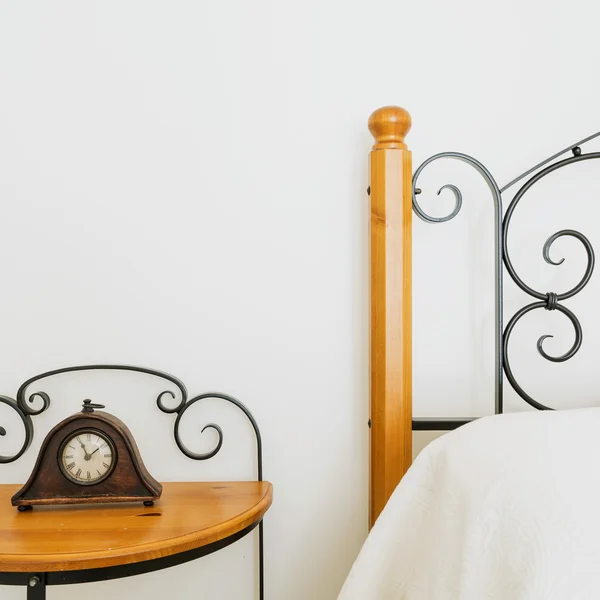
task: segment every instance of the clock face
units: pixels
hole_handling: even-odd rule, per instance
[[[59,451],[58,462],[63,475],[72,482],[81,485],[92,485],[100,482],[107,478],[112,472],[117,460],[116,449],[111,439],[98,430],[85,428],[75,431],[61,444]]]

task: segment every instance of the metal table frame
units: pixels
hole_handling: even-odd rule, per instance
[[[46,586],[96,582],[133,576],[160,570],[188,562],[216,552],[234,543],[244,537],[258,526],[262,537],[262,519],[235,534],[202,547],[168,556],[140,562],[100,568],[78,570],[35,573],[17,572],[0,572],[0,585],[27,586],[27,600],[46,600]],[[262,559],[259,566],[259,593],[261,600],[264,596]]]
[[[24,426],[25,438],[21,449],[13,456],[0,456],[0,464],[14,462],[26,452],[32,442],[34,433],[33,417],[45,412],[51,405],[50,395],[38,390],[28,395],[28,390],[33,383],[57,375],[74,372],[103,370],[112,371],[131,371],[160,378],[168,382],[170,387],[174,386],[178,390],[166,389],[156,397],[156,405],[163,413],[176,415],[173,427],[173,435],[178,448],[187,458],[200,461],[212,458],[220,451],[224,437],[222,427],[212,422],[203,426],[202,432],[210,428],[218,434],[218,442],[211,451],[201,454],[191,451],[183,442],[180,435],[180,423],[187,410],[196,403],[208,399],[219,399],[234,405],[245,414],[255,434],[257,455],[257,481],[263,481],[262,451],[261,434],[255,419],[247,407],[234,397],[218,392],[205,393],[189,399],[187,390],[183,382],[175,376],[149,368],[125,365],[99,364],[66,367],[45,372],[30,378],[19,387],[15,399],[0,394],[0,402],[8,406],[17,413]],[[47,586],[95,582],[127,577],[159,570],[194,560],[225,548],[245,536],[259,525],[259,599],[264,600],[264,566],[263,523],[261,519],[236,534],[199,548],[165,557],[123,565],[89,569],[35,573],[29,572],[0,572],[0,585],[27,585],[27,600],[45,600]],[[170,406],[162,401],[168,397],[178,403],[174,406]],[[0,436],[6,435],[6,430],[0,425]]]

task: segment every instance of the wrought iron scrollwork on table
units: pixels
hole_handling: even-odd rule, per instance
[[[0,455],[0,464],[7,464],[16,461],[24,454],[31,444],[34,434],[34,429],[32,417],[39,415],[49,408],[50,404],[50,397],[45,392],[39,391],[33,393],[26,399],[24,393],[18,393],[16,400],[10,397],[4,395],[0,395],[0,403],[4,404],[8,406],[17,413],[23,425],[25,434],[23,443],[20,449],[13,455]],[[0,436],[6,436],[7,432],[3,426],[0,426]],[[35,407],[36,398],[40,398],[42,403],[40,407]]]
[[[223,432],[221,427],[214,423],[209,423],[202,428],[201,433],[210,428],[216,431],[218,436],[218,442],[214,449],[206,453],[200,454],[189,450],[182,440],[180,434],[180,427],[181,421],[187,410],[196,403],[206,399],[220,399],[236,406],[245,414],[251,425],[255,434],[257,446],[257,479],[262,482],[262,441],[260,431],[256,422],[252,414],[245,405],[235,398],[225,394],[214,392],[202,394],[193,398],[188,401],[186,396],[183,397],[178,405],[172,408],[166,407],[162,401],[162,397],[167,394],[175,397],[172,392],[166,391],[160,394],[157,399],[157,404],[160,410],[168,414],[176,413],[177,415],[174,426],[174,434],[175,440],[181,452],[190,459],[197,460],[206,460],[215,456],[221,448],[223,443]]]
[[[519,320],[533,310],[542,309],[561,312],[568,318],[574,328],[575,340],[570,349],[560,356],[552,356],[544,350],[544,341],[553,335],[542,335],[537,342],[537,350],[546,360],[557,363],[567,361],[575,355],[581,346],[583,337],[581,324],[573,312],[560,302],[578,294],[588,283],[593,273],[595,262],[594,250],[588,238],[577,230],[565,229],[557,232],[549,237],[544,244],[542,254],[545,261],[555,267],[564,263],[564,258],[556,261],[551,258],[550,251],[555,241],[563,237],[573,237],[582,244],[587,254],[587,265],[582,279],[571,289],[562,293],[536,291],[526,284],[518,275],[513,265],[508,247],[508,231],[515,210],[523,196],[536,183],[554,171],[578,162],[600,158],[600,152],[582,154],[581,145],[600,136],[600,131],[564,149],[526,171],[500,189],[489,171],[482,163],[467,155],[451,152],[436,154],[421,164],[415,172],[413,178],[413,207],[416,214],[427,223],[438,223],[451,220],[458,215],[462,207],[463,195],[459,188],[452,184],[447,184],[438,189],[438,194],[448,188],[455,196],[455,207],[449,215],[439,218],[428,216],[417,201],[417,197],[422,191],[417,185],[419,176],[427,165],[436,160],[446,158],[457,159],[474,167],[485,180],[492,193],[495,212],[495,263],[496,277],[495,300],[496,319],[495,340],[495,413],[503,412],[503,376],[504,372],[514,391],[530,405],[539,410],[553,410],[532,397],[517,383],[511,367],[508,352],[510,336]],[[502,263],[518,288],[537,300],[516,311],[503,331],[503,284]],[[515,184],[532,175],[520,188],[510,203],[504,217],[502,213],[502,193]],[[572,152],[571,157],[553,163],[567,152]]]
[[[157,395],[156,404],[163,413],[177,415],[173,427],[174,439],[180,451],[187,457],[194,460],[206,460],[215,456],[223,446],[224,434],[222,428],[214,423],[208,423],[201,429],[201,433],[208,429],[212,429],[217,432],[218,438],[217,444],[211,451],[202,454],[191,451],[183,442],[180,433],[180,427],[182,419],[188,409],[199,401],[210,398],[220,399],[234,405],[244,413],[251,425],[256,438],[257,456],[257,479],[262,482],[262,440],[258,425],[252,414],[244,404],[230,395],[214,392],[202,394],[188,400],[188,392],[185,385],[179,378],[164,372],[137,366],[100,364],[98,365],[81,365],[52,370],[33,376],[22,384],[17,391],[16,400],[6,396],[0,396],[0,402],[8,406],[16,412],[24,425],[25,439],[19,451],[11,456],[0,456],[0,464],[14,462],[24,454],[31,444],[34,434],[33,417],[42,414],[50,407],[51,401],[49,394],[40,390],[28,394],[29,388],[38,381],[58,375],[72,372],[102,370],[117,371],[131,371],[161,378],[173,384],[179,392],[179,400],[176,406],[170,408],[163,400],[168,396],[176,400],[177,394],[171,389],[166,389]],[[0,425],[0,436],[6,436],[6,429]]]

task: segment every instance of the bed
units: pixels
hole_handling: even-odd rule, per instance
[[[573,326],[574,344],[561,356],[550,355],[544,344],[549,335],[539,337],[536,350],[550,363],[568,362],[582,346],[582,327],[575,313],[562,302],[581,292],[593,275],[595,260],[592,244],[580,231],[563,228],[549,237],[543,247],[543,257],[550,265],[562,264],[551,257],[551,248],[558,238],[573,237],[583,246],[588,260],[582,277],[572,288],[560,293],[535,290],[516,272],[507,238],[514,211],[527,192],[550,173],[573,164],[600,158],[599,152],[584,152],[582,146],[600,135],[596,133],[561,150],[500,187],[489,170],[474,157],[455,152],[438,153],[425,161],[413,172],[411,154],[404,141],[412,123],[408,111],[391,105],[373,112],[368,124],[375,141],[370,157],[371,248],[371,392],[370,533],[340,593],[339,600],[561,599],[600,598],[600,475],[595,463],[600,450],[600,408],[555,411],[521,386],[511,366],[508,343],[518,322],[531,311],[560,311]],[[454,209],[444,217],[431,217],[419,204],[419,177],[428,165],[441,159],[456,159],[470,166],[485,180],[494,204],[494,416],[478,419],[412,418],[412,214],[430,223],[448,222],[459,214],[462,204],[462,191],[451,183],[442,187],[454,195]],[[531,299],[505,322],[503,311],[505,274]],[[449,431],[430,445],[412,463],[412,431]],[[504,382],[534,411],[515,414],[504,413]],[[517,190],[508,205],[503,208],[503,193]]]

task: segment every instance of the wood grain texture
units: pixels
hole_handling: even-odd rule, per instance
[[[403,141],[411,126],[410,115],[400,107],[384,107],[371,115],[368,127],[376,140],[370,158],[370,175],[371,225],[370,234],[371,256],[371,338],[370,343],[371,399],[370,522],[372,526],[402,477],[409,467],[412,459],[412,197],[412,158]]]
[[[162,497],[151,507],[124,505],[65,506],[37,507],[29,512],[21,513],[11,506],[10,499],[20,486],[9,484],[0,485],[0,572],[43,572],[77,570],[128,564],[163,557],[198,548],[233,535],[261,519],[272,503],[272,485],[267,482],[186,482],[164,484]]]

